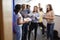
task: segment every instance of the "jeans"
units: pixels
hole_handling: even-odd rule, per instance
[[[53,40],[53,35],[54,23],[47,23],[47,39],[51,38],[49,39],[52,40]]]
[[[19,25],[15,28],[16,32],[16,40],[22,40],[22,26],[19,26]]]
[[[27,40],[27,36],[28,28],[29,23],[24,23],[26,24],[23,24],[22,29],[23,33],[22,31],[22,40]]]

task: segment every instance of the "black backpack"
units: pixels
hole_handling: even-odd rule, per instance
[[[60,38],[58,36],[58,32],[59,31],[55,30],[53,32],[53,39],[56,40],[60,40]]]

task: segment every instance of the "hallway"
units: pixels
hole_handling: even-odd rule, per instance
[[[59,19],[60,21],[60,16],[56,15],[55,18],[55,25],[54,29],[57,30],[59,35],[58,35],[60,38],[60,31],[58,30],[60,29],[59,25],[60,27],[59,23],[60,25]],[[46,40],[46,33],[45,36],[43,36],[40,28],[38,26],[37,35],[37,40]],[[31,40],[33,40],[34,36],[34,33],[32,31],[31,36]],[[44,23],[46,26],[46,21],[44,19]],[[14,40],[15,40],[15,34],[14,36]]]
[[[46,34],[44,37],[42,34],[40,27],[38,27],[37,34],[37,40],[46,40]],[[34,29],[31,33],[31,40],[34,40]],[[14,36],[14,40],[15,40],[15,34]]]

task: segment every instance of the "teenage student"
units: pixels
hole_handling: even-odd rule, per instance
[[[27,4],[26,6],[26,10],[28,14],[31,12],[30,7],[31,6]]]
[[[38,7],[36,6],[35,5],[32,13],[32,17],[31,15],[32,19],[31,17],[32,20],[31,25],[29,27],[28,38],[28,40],[30,40],[30,35],[32,30],[36,31],[33,33],[35,33],[34,40],[36,40],[37,34],[38,22],[39,18]]]
[[[47,5],[46,16],[45,16],[47,23],[47,39],[49,40],[50,37],[50,40],[53,40],[53,36],[54,24],[54,12],[52,8],[51,4],[49,4]]]
[[[28,22],[28,19],[27,21],[23,21],[23,18],[20,12],[21,10],[21,5],[19,4],[18,3],[15,7],[14,11],[16,16],[16,23],[15,21],[16,29],[15,27],[16,35],[16,40],[22,40],[22,26],[23,24]]]
[[[22,32],[23,30],[22,36],[22,40],[27,40],[27,35],[29,23],[24,23],[22,27]],[[28,11],[26,9],[26,5],[24,4],[23,3],[21,13],[23,17],[23,20],[26,20],[28,16]]]
[[[38,22],[39,26],[43,27],[42,28],[42,33],[44,36],[44,30],[45,32],[44,28],[45,30],[45,24],[44,26],[43,21],[44,13],[42,8],[40,8],[39,11],[40,16],[39,23]]]

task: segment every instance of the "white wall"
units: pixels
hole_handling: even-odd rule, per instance
[[[21,0],[15,0],[16,5],[17,3],[21,4],[25,4],[23,3],[31,5],[31,10],[34,8],[32,7],[39,4],[37,3],[41,3],[41,7],[43,7],[45,13],[46,9],[46,5],[48,4],[52,4],[54,12],[55,12],[55,15],[60,15],[60,0],[30,0],[32,1],[25,3],[27,2],[22,1],[21,3]]]

